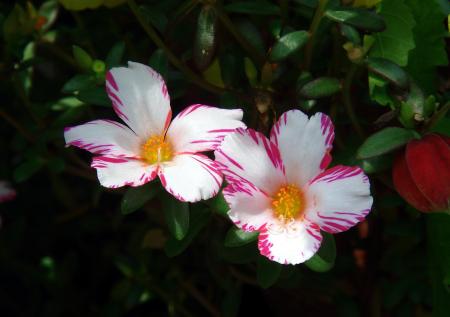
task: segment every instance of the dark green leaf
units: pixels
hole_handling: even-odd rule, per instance
[[[362,43],[362,40],[360,34],[358,30],[351,26],[346,24],[340,24],[340,30],[342,35],[348,40],[354,44],[359,45],[363,44]]]
[[[422,90],[412,81],[410,86],[410,90],[408,95],[405,101],[401,102],[400,115],[400,120],[406,128],[413,128],[418,121],[422,121],[425,119],[424,114],[425,98]]]
[[[229,12],[239,13],[243,13],[255,15],[280,15],[280,8],[272,3],[265,0],[258,0],[256,1],[241,1],[230,3],[225,6],[225,10]]]
[[[357,153],[357,157],[361,159],[365,159],[373,157],[379,155],[387,153],[402,146],[408,142],[416,137],[416,135],[414,131],[401,128],[397,127],[388,127],[372,135],[366,139],[364,143],[360,146]]]
[[[176,256],[182,253],[190,244],[195,237],[200,231],[208,222],[210,217],[210,213],[203,209],[197,209],[191,208],[190,217],[190,224],[188,232],[182,240],[178,240],[174,237],[170,237],[167,241],[165,247],[165,251],[168,257],[172,257]]]
[[[381,155],[363,160],[360,165],[363,169],[365,173],[370,174],[376,173],[387,170],[392,166],[392,163],[393,159],[391,155]]]
[[[373,46],[371,47],[370,54],[371,57],[381,57],[396,63],[401,66],[406,66],[408,63],[408,52],[414,48],[413,29],[415,22],[410,9],[405,5],[404,0],[381,1],[379,13],[384,19],[386,23],[386,29],[382,32],[373,34],[374,40]]]
[[[116,67],[120,65],[125,51],[125,43],[121,41],[115,44],[111,49],[106,57],[105,62],[108,70],[114,67]]]
[[[306,98],[310,99],[314,99],[331,96],[337,92],[341,89],[341,85],[338,79],[334,78],[326,77],[321,77],[309,82],[302,87],[300,91],[300,95]]]
[[[403,69],[396,64],[386,59],[382,58],[369,58],[368,63],[368,67],[370,71],[389,81],[402,88],[406,88],[409,82],[408,80],[408,76]]]
[[[335,260],[336,256],[336,248],[335,241],[333,235],[325,232],[322,232],[323,239],[320,248],[316,254],[311,258],[305,262],[305,265],[312,270],[318,272],[325,272],[331,269],[334,265]]]
[[[220,192],[213,198],[207,201],[207,203],[213,211],[217,213],[227,217],[227,213],[230,209],[227,202],[225,200],[222,192]]]
[[[164,32],[165,29],[168,22],[168,20],[165,14],[159,9],[155,6],[151,6],[143,5],[139,7],[140,12],[146,21],[148,23],[152,25],[160,32]]]
[[[368,31],[377,32],[384,30],[386,26],[384,20],[381,16],[374,13],[370,11],[365,9],[353,8],[342,8],[334,10],[327,10],[325,13],[326,16],[332,20],[350,25],[359,28],[363,29]]]
[[[93,60],[91,56],[83,49],[77,45],[73,45],[72,49],[73,55],[77,63],[82,69],[86,70],[90,70]]]
[[[159,190],[159,186],[154,182],[150,182],[142,186],[136,187],[130,187],[124,195],[121,202],[121,210],[122,214],[126,215],[136,211],[142,207],[145,203],[149,201],[154,197],[155,197]]]
[[[18,166],[14,171],[13,176],[15,181],[18,182],[22,182],[28,179],[36,173],[44,166],[45,162],[44,160],[38,157],[33,158],[29,159]]]
[[[78,74],[73,77],[68,81],[65,83],[62,89],[62,92],[67,93],[69,93],[77,91],[84,89],[89,88],[95,85],[95,77],[94,75],[86,74]]]
[[[248,20],[242,19],[236,23],[236,25],[240,32],[243,36],[259,53],[262,56],[266,54],[266,51],[264,43],[259,29],[252,23]]]
[[[205,5],[202,9],[199,14],[197,21],[197,28],[195,37],[194,50],[193,54],[196,65],[201,71],[205,70],[210,64],[213,58],[215,49],[216,35],[216,23],[217,17],[214,6]]]
[[[167,79],[168,73],[168,62],[167,57],[165,53],[162,49],[156,49],[150,58],[149,62],[149,66],[150,66],[156,71],[161,74],[163,78]]]
[[[224,241],[224,245],[227,247],[236,247],[244,245],[254,241],[258,238],[259,232],[256,231],[252,232],[246,232],[236,227],[231,227],[227,233]]]
[[[278,40],[272,48],[270,55],[270,59],[273,61],[280,61],[286,58],[301,49],[306,43],[309,37],[309,33],[306,31],[296,31],[285,35]]]
[[[186,202],[181,202],[170,196],[164,200],[164,212],[168,228],[172,235],[178,240],[182,240],[186,235],[188,231],[189,227],[189,204]]]
[[[101,87],[95,87],[83,89],[78,92],[79,93],[75,95],[79,100],[88,104],[94,105],[105,106],[111,106],[111,102],[108,97],[108,96],[104,87],[103,86]]]
[[[257,264],[257,281],[259,285],[263,288],[268,288],[276,283],[280,275],[282,268],[281,264],[270,260],[263,256],[259,256]]]
[[[220,257],[226,261],[231,263],[240,264],[248,263],[253,262],[260,257],[256,241],[239,247],[230,248],[223,246],[219,250]]]

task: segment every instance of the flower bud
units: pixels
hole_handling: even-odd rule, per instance
[[[450,138],[446,136],[432,133],[427,135],[419,140],[413,140],[408,143],[405,150],[397,156],[393,166],[393,179],[394,185],[399,194],[410,204],[417,209],[424,212],[445,211],[449,211],[450,187]]]

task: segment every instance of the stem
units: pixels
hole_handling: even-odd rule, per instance
[[[307,44],[305,54],[305,63],[306,69],[309,69],[312,59],[312,52],[314,47],[317,31],[318,28],[324,12],[328,2],[328,0],[319,0],[319,2],[317,8],[310,26],[309,32],[310,34],[310,38]]]
[[[364,131],[359,123],[352,104],[351,97],[351,93],[350,91],[354,77],[358,68],[358,65],[352,64],[349,69],[345,78],[342,91],[344,104],[347,114],[351,121],[353,127],[357,133],[363,140],[365,135]]]
[[[207,82],[200,77],[189,68],[178,58],[175,55],[169,48],[161,39],[157,33],[144,19],[140,13],[137,5],[134,0],[128,0],[127,3],[133,13],[141,26],[153,42],[160,48],[164,51],[168,58],[170,62],[182,72],[191,82],[208,91],[212,93],[219,94],[225,92],[226,90],[222,88],[218,87]]]
[[[249,53],[252,58],[257,64],[258,66],[262,66],[265,62],[265,57],[260,54],[253,45],[251,45],[247,39],[243,36],[242,36],[240,31],[235,27],[233,23],[225,12],[220,8],[216,6],[216,12],[219,18],[223,24],[234,37],[239,44]]]

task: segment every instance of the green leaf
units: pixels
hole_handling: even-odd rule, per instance
[[[73,77],[68,81],[65,83],[62,89],[62,92],[67,93],[69,93],[77,91],[91,87],[95,85],[95,76],[90,74],[78,74]]]
[[[361,159],[365,159],[387,153],[402,146],[412,139],[416,138],[415,131],[397,127],[389,127],[377,132],[366,139],[364,143],[360,146],[357,153],[357,157]]]
[[[210,64],[214,56],[216,40],[216,23],[217,17],[214,6],[205,5],[201,10],[198,17],[197,22],[197,28],[195,38],[194,49],[193,53],[195,65],[202,71],[206,69]]]
[[[93,87],[80,90],[75,96],[81,101],[87,103],[87,104],[103,106],[111,106],[111,103],[104,87],[103,86],[101,87]]]
[[[389,95],[388,90],[389,82],[378,75],[369,71],[368,81],[370,98],[379,104],[384,106],[389,105],[394,109],[397,102],[393,97]]]
[[[72,49],[73,55],[77,63],[82,69],[86,70],[90,70],[92,65],[93,61],[92,57],[83,49],[77,45],[73,45]]]
[[[57,111],[65,110],[73,108],[77,108],[84,105],[84,103],[83,103],[76,98],[74,97],[65,97],[52,104],[51,109]]]
[[[176,256],[182,253],[190,244],[195,237],[200,231],[208,222],[210,217],[210,213],[204,209],[198,209],[191,208],[190,215],[190,224],[188,232],[182,240],[178,240],[174,237],[169,237],[166,243],[165,248],[165,252],[167,256],[172,257]]]
[[[281,273],[282,269],[282,265],[279,263],[270,260],[263,256],[259,256],[257,263],[257,281],[260,286],[265,289],[268,288],[276,283]]]
[[[387,170],[392,166],[392,162],[393,160],[392,155],[386,154],[388,155],[381,155],[366,159],[362,161],[360,165],[364,171],[364,172],[368,174],[372,174]]]
[[[15,169],[13,173],[13,177],[16,182],[21,182],[25,181],[35,174],[36,173],[44,166],[45,162],[44,160],[38,157],[34,157],[34,158],[29,159],[21,164]]]
[[[261,56],[264,56],[266,53],[266,49],[260,31],[255,25],[248,20],[244,19],[243,19],[236,21],[236,26],[245,39],[258,51]]]
[[[156,72],[160,73],[163,78],[167,79],[168,73],[168,62],[167,57],[165,53],[162,49],[156,49],[152,55],[149,60],[149,66],[153,68]]]
[[[425,98],[423,92],[414,82],[411,82],[410,89],[405,101],[401,101],[400,115],[399,119],[405,127],[409,128],[413,128],[418,121],[422,121],[426,118],[424,116]]]
[[[253,232],[246,232],[234,226],[230,228],[225,237],[224,244],[227,247],[238,247],[249,243],[254,241],[258,238],[259,232],[255,231]]]
[[[127,190],[122,199],[121,204],[121,213],[125,215],[132,213],[136,211],[142,207],[146,203],[156,196],[159,190],[159,186],[154,182],[150,182],[142,186],[136,187],[131,187]]]
[[[410,8],[414,17],[416,24],[413,30],[415,44],[415,48],[409,52],[409,62],[407,68],[408,73],[412,76],[427,95],[436,92],[437,88],[437,78],[436,67],[448,65],[448,59],[446,49],[445,39],[448,33],[443,22],[446,17],[435,0],[421,1],[423,0],[405,0],[406,5]]]
[[[275,62],[280,61],[286,58],[301,49],[306,43],[309,37],[309,33],[306,31],[296,31],[287,34],[281,37],[275,44],[272,48],[270,55],[270,60]]]
[[[254,15],[280,15],[280,8],[272,3],[265,0],[258,0],[256,1],[240,1],[231,3],[225,6],[225,9],[227,12],[242,13]]]
[[[396,64],[387,59],[381,58],[375,58],[371,57],[368,61],[368,67],[370,71],[387,80],[393,83],[401,88],[407,88],[409,81],[408,76],[404,70]]]
[[[337,92],[341,89],[341,85],[338,79],[334,78],[326,77],[321,77],[309,82],[302,87],[300,91],[300,95],[306,98],[310,99],[314,99],[331,96]]]
[[[340,30],[342,35],[348,40],[354,44],[359,45],[363,44],[362,43],[361,35],[360,34],[357,29],[349,25],[345,24],[340,24]]]
[[[188,231],[189,227],[189,204],[186,202],[181,202],[170,196],[164,200],[164,212],[168,228],[172,235],[178,240],[182,240],[186,235]]]
[[[223,216],[228,217],[227,212],[228,214],[229,209],[230,209],[228,204],[225,200],[222,192],[219,192],[215,197],[207,201],[208,206],[212,209],[212,211],[217,213]]]
[[[392,0],[388,1],[382,1],[378,13],[384,17],[386,24],[386,30],[382,32],[374,34],[373,35],[375,41],[370,51],[370,57],[380,57],[388,59],[396,63],[401,66],[406,66],[408,63],[408,52],[415,47],[413,33],[413,28],[415,24],[413,16],[409,7],[405,5],[405,0]]]
[[[160,32],[164,32],[168,22],[168,20],[165,14],[159,9],[154,5],[152,6],[145,5],[141,5],[139,8],[141,15],[145,18],[146,22],[152,25]]]
[[[383,18],[380,16],[370,11],[365,9],[355,8],[340,8],[333,10],[328,10],[325,12],[325,16],[334,21],[346,24],[369,31],[378,32],[384,30],[386,26]]]
[[[335,241],[333,235],[325,232],[322,232],[323,239],[320,248],[316,254],[311,258],[305,262],[305,265],[312,270],[316,272],[325,272],[329,270],[334,266],[336,255],[336,248]]]
[[[105,60],[106,65],[108,70],[114,67],[116,67],[120,65],[125,51],[125,43],[121,41],[119,41],[114,45],[108,53]]]

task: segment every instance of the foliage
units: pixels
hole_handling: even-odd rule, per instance
[[[0,143],[3,154],[0,159],[0,180],[10,180],[17,192],[17,199],[0,204],[0,276],[2,281],[0,306],[1,316],[203,316],[239,316],[247,314],[321,316],[450,316],[450,283],[449,258],[450,215],[446,214],[422,214],[406,203],[393,188],[391,176],[392,157],[410,141],[434,131],[450,136],[448,57],[449,50],[448,5],[441,0],[307,0],[285,1],[141,0],[115,1],[47,0],[4,2],[0,3],[1,42],[0,85]],[[305,263],[294,266],[277,264],[260,255],[257,246],[258,234],[238,230],[227,217],[228,206],[221,192],[211,200],[183,204],[165,192],[158,180],[137,188],[107,189],[99,186],[95,171],[89,167],[91,155],[64,145],[63,128],[100,118],[110,119],[114,113],[105,90],[105,73],[113,67],[125,65],[128,60],[148,64],[166,79],[174,114],[193,103],[211,104],[223,108],[243,108],[246,125],[267,135],[276,119],[288,109],[300,109],[310,115],[320,111],[330,115],[335,125],[336,135],[332,164],[360,165],[369,176],[375,205],[366,220],[344,234],[326,235],[318,253]]]

